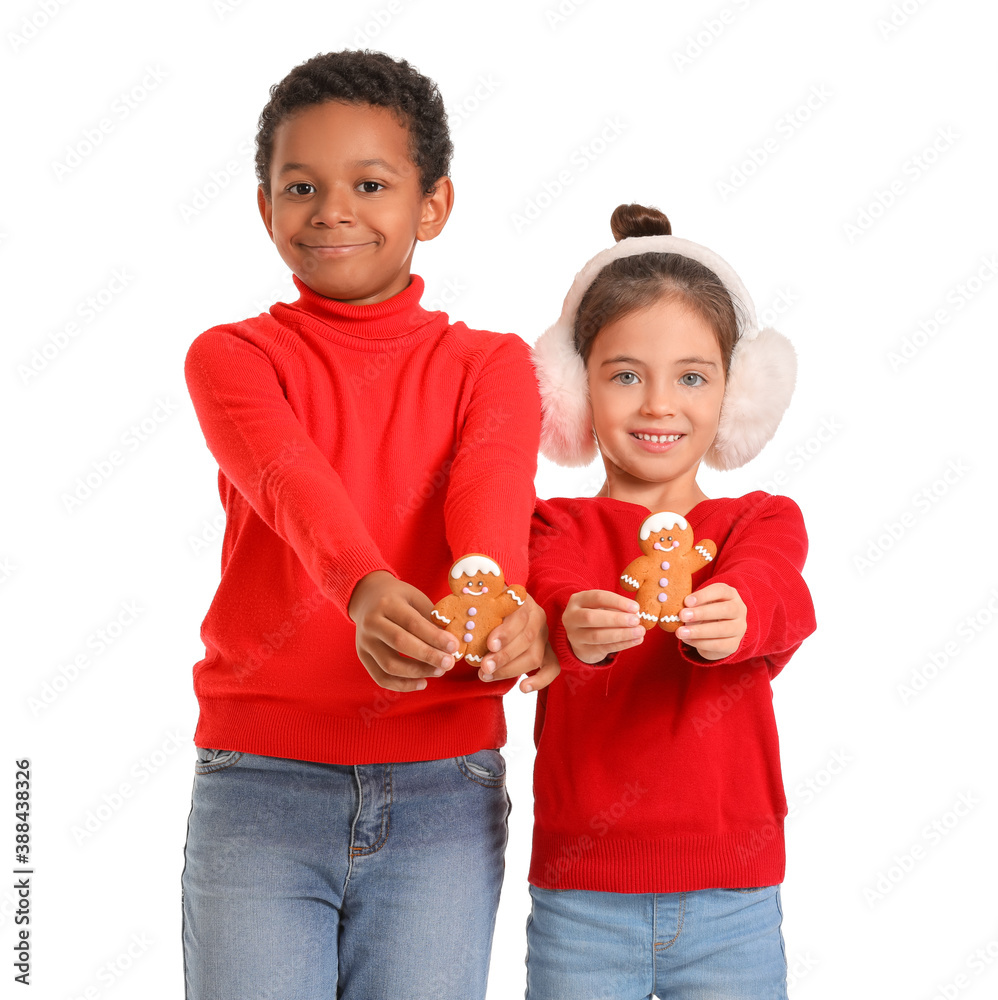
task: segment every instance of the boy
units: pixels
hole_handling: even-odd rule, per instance
[[[526,346],[514,336],[472,331],[418,305],[424,283],[409,271],[415,243],[439,234],[451,210],[450,141],[437,88],[405,62],[377,53],[348,51],[315,56],[273,88],[257,136],[258,201],[267,231],[292,273],[301,298],[250,320],[211,329],[195,340],[186,359],[187,382],[208,445],[220,465],[219,488],[227,516],[221,582],[201,629],[207,655],[195,667],[198,758],[184,872],[184,943],[188,999],[484,997],[508,812],[500,747],[506,737],[500,699],[513,677],[539,668],[546,638],[543,612],[531,601],[494,630],[480,676],[452,657],[457,644],[425,618],[435,598],[447,593],[446,571],[455,558],[478,551],[498,561],[511,583],[524,579],[539,425],[538,394]],[[542,688],[558,671],[546,665],[528,684]]]

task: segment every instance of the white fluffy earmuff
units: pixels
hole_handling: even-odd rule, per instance
[[[598,447],[593,432],[586,369],[574,345],[575,317],[584,294],[601,270],[614,259],[645,253],[674,253],[695,259],[714,272],[730,294],[738,323],[738,337],[731,357],[717,435],[703,462],[715,469],[735,469],[755,457],[774,434],[789,403],[796,380],[796,353],[787,338],[770,328],[759,330],[752,301],[738,275],[722,258],[704,246],[677,237],[662,235],[625,238],[592,258],[576,276],[566,297],[560,318],[539,337],[532,350],[542,401],[541,453],[563,467],[586,465],[596,457]]]

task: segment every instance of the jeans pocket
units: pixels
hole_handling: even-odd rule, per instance
[[[197,761],[195,767],[195,774],[201,775],[215,772],[226,768],[234,764],[243,756],[242,752],[231,750],[204,748],[196,747]]]
[[[504,759],[498,749],[484,749],[473,754],[455,758],[456,763],[464,776],[470,780],[487,787],[503,787],[505,783],[506,768]]]

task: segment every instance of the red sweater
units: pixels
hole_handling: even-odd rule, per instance
[[[407,289],[382,303],[355,307],[320,295],[295,278],[301,298],[251,319],[210,329],[195,340],[186,358],[186,380],[206,441],[220,468],[218,486],[226,517],[220,584],[202,626],[205,656],[193,669],[200,716],[195,738],[197,745],[330,763],[361,763],[434,759],[502,745],[506,737],[501,698],[511,683],[484,683],[463,662],[420,692],[400,694],[377,687],[355,653],[355,627],[345,612],[356,581],[373,570],[388,570],[435,601],[449,593],[446,574],[454,559],[473,551],[497,560],[511,583],[524,581],[538,439],[539,397],[527,347],[518,337],[468,329],[418,305],[424,282],[414,274]]]
[[[530,882],[543,888],[625,892],[670,892],[713,887],[736,888],[780,883],[784,873],[783,822],[786,812],[770,683],[815,625],[811,600],[801,574],[808,543],[799,509],[787,498],[756,492],[739,499],[705,500],[686,515],[697,540],[710,537],[719,547],[715,560],[693,575],[694,590],[713,580],[733,585],[748,608],[747,631],[737,652],[722,660],[707,662],[674,635],[654,627],[640,645],[620,653],[606,666],[587,666],[573,655],[560,620],[571,594],[592,588],[620,592],[619,574],[638,553],[637,531],[648,509],[608,498],[539,500],[532,527],[530,592],[547,612],[552,641],[564,671],[539,697],[536,727],[535,820]]]

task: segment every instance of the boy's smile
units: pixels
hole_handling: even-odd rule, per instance
[[[594,427],[607,471],[609,496],[655,507],[659,497],[674,496],[670,509],[689,508],[702,497],[694,479],[700,462],[716,435],[725,382],[722,356],[713,328],[678,298],[668,297],[624,315],[604,327],[594,340],[587,364]]]
[[[420,171],[411,159],[409,131],[388,108],[329,101],[302,110],[279,125],[275,134],[269,196],[261,185],[258,194],[260,213],[282,259],[300,279],[317,293],[355,305],[380,302],[404,290],[409,284],[411,261],[416,241],[434,238],[442,229],[452,206],[453,191],[449,178],[439,178],[433,194],[423,195]]]

